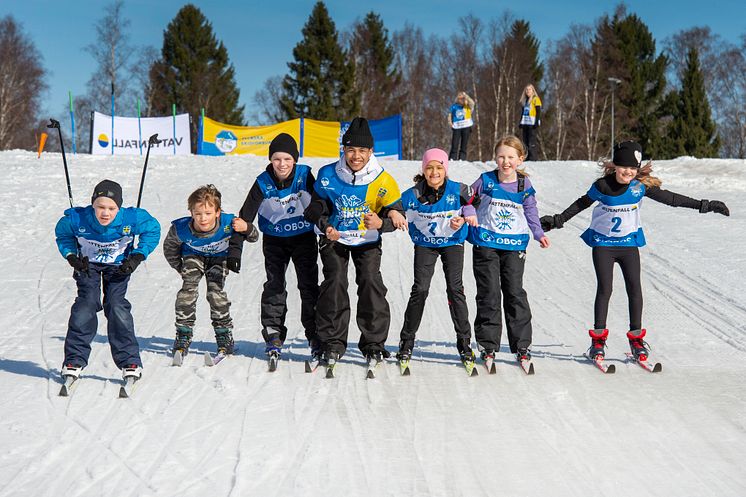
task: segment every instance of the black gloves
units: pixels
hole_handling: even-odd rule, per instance
[[[131,274],[145,258],[141,253],[134,253],[130,255],[130,256],[123,260],[119,269],[119,273],[124,274]]]
[[[258,240],[259,236],[259,231],[253,223],[249,223],[249,229],[247,233],[246,234],[246,238],[249,243],[254,243]],[[240,269],[240,259],[237,267]],[[230,265],[229,268],[230,270]],[[234,271],[237,272],[239,271]]]
[[[241,259],[236,257],[228,257],[227,260],[227,268],[231,271],[238,274],[240,271],[241,263]]]
[[[711,200],[701,199],[701,205],[699,211],[701,213],[715,212],[729,217],[729,210],[725,203],[721,201],[715,200],[709,201]]]
[[[74,270],[89,276],[89,260],[87,256],[80,258],[75,254],[70,253],[66,258],[70,266],[74,268]]]
[[[549,215],[542,216],[540,219],[540,223],[543,230],[547,232],[553,229],[558,229],[562,228],[564,224],[564,221],[559,213],[551,216]]]

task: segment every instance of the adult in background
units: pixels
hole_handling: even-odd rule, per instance
[[[523,93],[520,99],[521,111],[521,118],[519,126],[522,130],[522,138],[527,150],[527,155],[526,160],[531,161],[536,159],[534,151],[534,138],[535,130],[540,126],[541,108],[542,104],[533,84],[528,84],[524,89]]]
[[[461,91],[457,95],[455,103],[450,108],[448,116],[449,122],[452,129],[452,142],[448,160],[466,160],[466,153],[468,142],[473,125],[472,114],[475,104],[474,100],[465,92]]]

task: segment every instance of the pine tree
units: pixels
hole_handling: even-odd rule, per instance
[[[526,84],[533,84],[538,90],[543,76],[544,69],[539,60],[539,54],[540,44],[535,35],[531,32],[529,22],[518,18],[511,26],[511,32],[507,42],[511,50],[520,64],[518,71],[518,75],[526,80]],[[522,92],[523,87],[519,88]]]
[[[718,157],[720,142],[705,91],[704,77],[700,67],[698,51],[695,46],[688,50],[686,58],[686,67],[682,75],[682,86],[675,99],[675,108],[672,121],[669,130],[669,142],[671,146],[672,156],[687,155],[697,157]]]
[[[243,125],[244,106],[238,106],[240,93],[235,81],[234,67],[229,62],[228,52],[223,43],[216,39],[211,24],[198,8],[190,3],[181,8],[165,30],[161,58],[151,66],[148,99],[153,113],[157,115],[169,115],[171,111],[171,104],[176,103],[177,112],[187,112],[192,116],[191,129],[192,152],[196,151],[198,120],[201,108],[213,119],[235,125]]]
[[[324,3],[319,1],[315,5],[309,18],[302,30],[303,38],[293,49],[294,61],[287,64],[291,72],[283,79],[283,93],[279,103],[284,114],[290,119],[302,116],[314,119],[333,121],[338,120],[351,120],[359,111],[359,96],[354,88],[355,66],[338,42],[338,33]]]
[[[646,157],[657,156],[664,147],[661,129],[662,106],[666,82],[665,73],[668,61],[665,55],[656,53],[656,43],[646,24],[635,14],[627,15],[622,7],[618,9],[613,18],[604,18],[599,24],[594,49],[601,52],[602,68],[600,81],[603,85],[609,76],[621,79],[616,95],[616,117],[617,141],[624,139],[635,139],[641,144]]]
[[[400,107],[398,94],[401,78],[399,71],[394,67],[394,51],[388,36],[388,32],[379,15],[373,12],[369,12],[362,22],[356,23],[350,45],[350,51],[355,63],[356,70],[355,77],[355,87],[360,96],[360,105],[364,113],[368,118],[377,119],[399,112]]]

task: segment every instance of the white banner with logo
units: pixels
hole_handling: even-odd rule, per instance
[[[140,135],[137,117],[114,117],[113,123],[114,127],[112,136],[112,116],[94,112],[91,153],[101,155],[115,155],[141,155],[145,155],[147,150],[149,137],[154,134],[158,134],[159,143],[151,146],[150,155],[190,155],[190,137],[189,114],[180,114],[175,116],[175,134],[174,132],[174,117],[149,117],[139,119],[142,130]]]

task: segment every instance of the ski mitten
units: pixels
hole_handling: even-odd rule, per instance
[[[730,216],[729,210],[725,203],[721,201],[715,200],[709,201],[711,200],[701,199],[701,205],[699,211],[701,213],[715,212],[726,216]]]
[[[141,253],[134,253],[130,255],[130,256],[123,260],[119,269],[119,273],[124,274],[130,274],[134,272],[139,265],[145,258]]]
[[[86,255],[82,258],[80,258],[75,254],[69,254],[66,258],[70,266],[74,268],[74,270],[89,276],[89,259]]]

